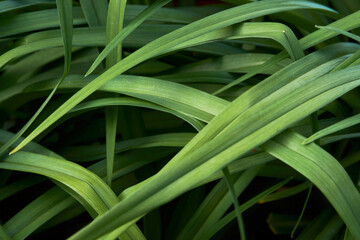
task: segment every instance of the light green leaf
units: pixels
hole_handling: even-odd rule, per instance
[[[306,139],[297,133],[287,132],[266,143],[262,146],[266,151],[278,158],[304,175],[321,190],[337,211],[341,217],[355,236],[360,234],[357,226],[359,221],[360,211],[360,195],[349,176],[337,160],[321,148],[314,144],[311,144],[306,146],[301,143]]]
[[[72,0],[57,0],[58,15],[59,15],[62,36],[63,38],[64,47],[65,55],[64,53],[65,58],[64,71],[62,76],[58,83],[55,86],[51,92],[43,103],[37,111],[27,123],[23,127],[16,135],[0,148],[0,155],[3,155],[7,150],[31,125],[40,114],[49,102],[59,86],[68,73],[70,68],[71,63],[72,43],[73,24],[72,9]]]
[[[307,35],[299,40],[302,49],[304,50],[308,48],[320,43],[337,35],[337,32],[331,31],[324,29],[320,29],[316,31]],[[284,51],[277,55],[272,59],[270,59],[261,66],[253,71],[248,73],[229,84],[215,92],[214,94],[218,94],[230,88],[235,85],[240,83],[252,77],[270,67],[274,64],[284,59],[286,55]],[[360,23],[355,19],[358,19],[360,15],[360,12],[355,12],[332,23],[327,27],[339,28],[343,30],[350,30],[359,27]]]
[[[135,29],[148,18],[156,11],[163,6],[169,2],[171,0],[158,0],[149,7],[147,8],[142,12],[123,29],[118,32],[106,46],[104,50],[101,52],[92,65],[85,75],[86,76],[87,76],[92,73],[101,62],[108,56],[111,51],[115,48]]]
[[[328,127],[317,132],[308,138],[303,142],[303,144],[307,144],[312,142],[318,139],[331,134],[338,131],[345,129],[360,123],[360,114],[358,114],[351,117],[338,122]]]
[[[316,26],[317,28],[324,29],[336,32],[336,33],[344,35],[359,42],[360,42],[360,38],[359,36],[348,32],[341,29],[329,26]]]
[[[360,84],[360,71],[354,67],[326,74],[338,64],[341,58],[333,60],[316,68],[313,64],[312,60],[320,61],[316,56],[322,52],[318,51],[290,65],[249,90],[234,101],[218,115],[198,134],[157,174],[148,180],[137,189],[136,194],[131,194],[110,211],[96,219],[89,225],[76,234],[71,238],[82,239],[95,238],[140,216],[145,212],[170,200],[201,182],[233,161],[248,151],[270,139],[297,121],[303,118]],[[355,232],[359,223],[349,221],[348,226]],[[280,77],[285,71],[291,71],[292,75],[286,75],[282,81]],[[278,90],[268,95],[263,93],[274,87]],[[277,82],[269,81],[275,77]],[[244,101],[248,101],[248,106],[244,105]],[[284,106],[278,109],[277,104]],[[268,102],[276,102],[273,106]],[[305,68],[315,69],[309,71]],[[346,222],[350,218],[344,218]],[[350,210],[350,205],[346,205]]]
[[[43,175],[54,179],[57,184],[69,193],[81,203],[93,217],[104,213],[119,201],[113,191],[96,175],[88,170],[74,163],[61,159],[46,156],[28,152],[20,152],[5,159],[4,161],[0,162],[0,168],[21,171],[30,172]],[[134,237],[141,236],[141,233],[134,224],[127,234],[133,234]],[[126,230],[133,223],[131,222],[126,224],[126,228],[122,228],[122,231]]]
[[[276,1],[267,2],[256,2],[232,8],[212,15],[190,24],[158,39],[138,50],[115,65],[79,91],[75,94],[65,103],[60,107],[40,125],[16,148],[12,152],[16,152],[56,121],[63,115],[104,84],[125,71],[147,59],[163,54],[175,46],[193,38],[209,32],[213,30],[243,21],[256,17],[277,12],[299,9],[310,8],[327,9],[323,6],[307,2],[297,1]],[[192,31],[196,29],[198,31]]]

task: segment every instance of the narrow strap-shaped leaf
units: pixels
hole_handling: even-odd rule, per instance
[[[109,42],[110,43],[123,28],[124,18],[126,3],[127,0],[110,0],[107,17],[106,28],[106,40],[107,46]],[[110,52],[105,56],[107,57],[106,62],[106,68],[109,68],[118,63],[122,58],[122,45],[120,40],[113,48],[117,48],[112,51],[108,51]]]
[[[24,38],[24,44],[8,51],[0,56],[0,67],[2,67],[14,58],[18,57],[41,50],[63,46],[61,35],[58,30],[51,30],[47,31],[43,31],[38,33],[34,33]],[[140,27],[133,32],[134,33],[124,40],[124,44],[128,47],[141,47],[153,40],[166,34],[173,30],[178,29],[180,26],[169,25],[147,24],[146,26]],[[74,31],[73,45],[89,47],[96,46],[94,47],[105,46],[105,33],[104,28],[100,27],[94,28],[75,28]],[[184,51],[188,51],[209,53],[219,55],[219,50],[223,54],[231,54],[243,52],[237,48],[221,43],[212,43],[208,45],[201,45],[184,49]],[[200,42],[197,44],[201,44],[204,42]]]
[[[109,186],[111,186],[111,180],[112,182],[115,148],[116,136],[118,120],[118,107],[116,106],[106,107],[105,113],[106,123],[105,121],[106,129],[106,148],[107,170],[107,181]],[[127,0],[110,0],[107,16],[106,25],[106,42],[107,44],[113,40],[113,39],[123,28],[124,19],[126,3]],[[109,53],[106,59],[106,69],[110,68],[122,59],[122,44],[123,43],[119,42],[114,50]]]
[[[317,132],[308,138],[303,142],[303,144],[307,144],[312,142],[322,137],[329,135],[333,133],[350,127],[360,123],[360,114],[358,114],[338,122],[328,127]]]
[[[360,57],[360,50],[356,52],[341,64],[334,69],[333,71],[335,71],[346,68],[347,67],[352,66],[358,64]]]
[[[225,55],[220,57],[207,59],[185,65],[181,67],[174,69],[176,72],[183,73],[197,73],[208,72],[212,71],[214,73],[224,72],[239,73],[244,73],[251,72],[255,69],[261,67],[264,63],[270,59],[272,59],[274,55],[270,54],[246,53],[242,53],[238,54]],[[288,58],[280,62],[273,64],[271,68],[269,68],[259,73],[266,74],[272,74],[280,70],[285,66],[291,63],[291,60]]]
[[[181,147],[185,145],[194,135],[193,133],[169,133],[163,134],[156,135],[125,140],[117,142],[116,145],[115,152],[118,153],[134,149],[144,148],[165,146],[172,147]],[[94,159],[100,159],[106,156],[106,148],[103,144],[98,146],[79,146],[66,149],[61,153],[70,159],[74,159],[78,161],[90,161]]]
[[[250,115],[257,119],[264,114],[256,108],[251,108],[258,113],[252,113],[249,115],[245,115],[234,124],[230,124],[224,129],[228,128],[223,137],[235,138],[243,133],[245,134],[250,125],[246,123],[246,129],[238,124],[241,121],[249,120],[253,125],[261,124],[258,129],[253,131],[237,142],[227,148],[223,144],[230,139],[223,139],[219,140],[219,135],[207,144],[181,158],[174,158],[171,160],[178,160],[174,166],[175,161],[169,164],[164,168],[153,178],[141,187],[141,191],[139,190],[125,199],[108,212],[96,219],[89,225],[76,234],[72,236],[72,239],[84,239],[95,238],[116,228],[139,216],[144,214],[145,209],[151,209],[167,201],[192,187],[183,184],[190,181],[192,186],[218,171],[243,154],[253,148],[264,143],[295,122],[307,116],[320,107],[325,105],[360,84],[359,78],[360,71],[355,67],[325,75],[316,80],[309,78],[310,82],[300,89],[298,84],[292,82],[289,84],[299,90],[286,91],[287,97],[275,94],[281,98],[277,100],[280,105],[286,102],[291,109],[274,120],[264,117],[269,122],[263,123],[250,119]],[[357,229],[360,224],[358,219],[350,222],[348,217],[344,218],[353,233],[360,235]],[[206,130],[209,125],[221,116],[228,113],[224,110],[214,120],[207,125],[202,132],[206,135]],[[312,95],[308,100],[304,100],[304,94],[308,94]],[[272,115],[274,109],[268,109],[265,111]],[[300,59],[308,64],[308,57]],[[350,209],[352,205],[358,203],[351,203],[345,208]],[[352,218],[359,213],[353,213],[349,215]],[[327,195],[330,201],[334,200],[331,195]],[[304,102],[301,103],[296,100],[297,98]],[[234,105],[234,108],[239,108],[239,105]],[[262,104],[270,105],[266,101]],[[325,86],[322,81],[327,81]],[[343,71],[349,71],[345,75]],[[286,86],[283,90],[289,90]],[[146,204],[142,200],[147,199]],[[264,109],[261,105],[256,106]],[[259,84],[259,89],[263,84]],[[233,129],[228,127],[233,125]],[[294,108],[290,107],[293,103]],[[309,55],[310,58],[315,55]],[[192,141],[196,141],[195,137]],[[223,148],[224,152],[220,152]]]
[[[181,113],[198,118],[205,121],[209,121],[215,114],[222,110],[227,103],[227,101],[199,90],[180,84],[173,83],[168,81],[160,80],[152,78],[138,76],[124,75],[120,75],[101,87],[101,90],[109,92],[119,93],[131,96],[152,102],[161,106],[176,110]],[[61,86],[64,89],[75,89],[80,88],[86,85],[90,76],[87,78],[77,75],[72,75],[67,77]],[[52,88],[55,82],[53,81],[34,84],[31,88],[36,91],[43,90],[48,90]],[[31,92],[30,87],[28,88],[29,92]],[[167,98],[167,102],[163,100]]]
[[[239,211],[243,212],[247,210],[249,208],[257,203],[261,198],[265,197],[287,183],[291,179],[286,179],[282,181],[267,189],[249,200],[239,206]],[[205,240],[209,239],[225,226],[231,222],[236,216],[235,210],[231,212],[230,212],[219,221],[210,228],[208,228],[204,235],[198,239]]]
[[[0,149],[0,155],[4,154],[7,149],[25,132],[40,114],[49,102],[59,86],[68,73],[70,68],[71,63],[72,43],[73,27],[72,4],[72,0],[57,0],[58,15],[59,15],[62,36],[64,45],[65,57],[64,71],[62,77],[37,111],[27,123],[23,127],[17,134],[4,145]]]
[[[299,240],[306,240],[315,236],[324,229],[325,229],[328,223],[334,218],[340,218],[333,210],[332,208],[327,208],[327,209],[321,212],[302,232],[296,239]]]
[[[70,69],[71,61],[72,46],[73,30],[73,23],[72,4],[72,0],[57,0],[56,2],[57,6],[61,29],[62,38],[63,38],[64,47],[65,55],[64,72],[61,80],[59,81],[63,80],[68,73]]]
[[[221,218],[233,203],[233,197],[228,188],[226,188],[226,184],[224,180],[222,180],[216,185],[206,197],[197,210],[193,215],[177,238],[177,239],[181,240],[192,239],[196,239],[207,231],[208,228],[221,219]],[[240,175],[235,173],[235,180],[233,184],[234,191],[234,195],[236,199],[250,184],[254,179],[258,173],[261,166],[258,166],[253,168],[249,168]],[[222,178],[224,177],[223,173],[219,172]]]
[[[267,196],[260,200],[259,203],[265,203],[275,201],[292,196],[304,191],[305,190],[309,188],[312,184],[311,182],[307,181],[305,182],[300,184],[293,187],[288,188],[274,193]]]
[[[67,161],[59,159],[51,158],[44,156],[25,152],[21,152],[6,159],[4,162],[0,163],[0,168],[11,169],[21,171],[32,172],[44,175],[59,181],[60,186],[71,194],[82,203],[84,207],[88,210],[91,215],[100,214],[105,212],[118,201],[114,193],[93,173],[77,165]],[[124,230],[130,227],[128,234],[139,237],[138,239],[142,239],[141,231],[135,225],[127,224],[127,226]]]
[[[115,151],[116,136],[118,119],[118,108],[119,107],[116,106],[112,107],[106,107],[105,113],[106,123],[105,121],[106,127],[106,148],[107,170],[107,182],[110,187],[112,185],[111,184],[113,176],[113,170]]]
[[[5,230],[4,229],[4,228],[1,224],[0,226],[0,238],[4,240],[12,240]]]
[[[68,194],[57,187],[54,187],[40,196],[24,208],[17,214],[5,223],[4,227],[14,239],[24,239],[28,236],[39,226],[40,226],[49,220],[49,216],[54,216],[58,214],[66,208],[76,203],[75,199],[70,197]]]
[[[2,17],[0,21],[0,36],[1,38],[18,34],[21,34],[33,31],[48,29],[61,26],[60,25],[57,9],[51,9],[37,11],[22,13],[18,15]],[[75,6],[73,10],[73,15],[74,25],[82,25],[86,23],[83,13],[80,7]],[[55,1],[52,2],[55,3]]]
[[[295,60],[299,59],[305,55],[298,40],[293,32],[290,28],[285,25],[280,23],[264,22],[246,22],[236,25],[227,27],[213,31],[193,39],[187,41],[177,47],[182,49],[183,45],[190,46],[195,42],[205,42],[212,41],[223,38],[229,40],[233,39],[252,38],[258,38],[271,39],[277,42],[282,45],[292,59]]]
[[[232,180],[228,167],[226,167],[222,170],[223,172],[226,184],[229,190],[230,194],[232,198],[233,203],[235,210],[236,215],[239,229],[241,239],[244,240],[246,240],[245,228],[241,211],[239,206],[238,199],[235,193]]]
[[[115,153],[116,133],[117,126],[118,122],[118,106],[113,106],[111,107],[107,107],[105,114],[106,114],[106,150],[107,172],[107,181],[109,186],[111,186],[113,175],[113,170]],[[107,16],[106,25],[106,42],[109,43],[123,28],[126,4],[127,0],[110,0]],[[106,59],[106,69],[110,68],[118,63],[122,58],[122,44],[120,41],[117,45],[116,49],[109,53]],[[145,239],[142,233],[134,222],[129,223],[130,228],[125,233],[120,236],[120,238],[125,240],[129,239]],[[115,232],[117,236],[117,231],[115,231]]]
[[[93,210],[99,214],[106,212],[107,210],[117,202],[115,194],[110,189],[100,178],[93,173],[76,164],[62,159],[58,159],[28,152],[20,152],[20,153],[9,157],[0,163],[0,168],[21,171],[31,172],[47,176],[65,185],[67,190],[71,190],[73,194],[79,195]]]
[[[344,222],[343,221],[339,215],[336,215],[331,218],[328,218],[326,224],[317,232],[315,236],[314,235],[312,236],[316,238],[314,239],[324,239],[322,240],[330,239],[334,239],[342,233],[342,230],[344,226]],[[357,238],[352,237],[351,240],[356,240]],[[306,238],[299,238],[301,237],[297,238],[300,240]],[[348,229],[345,231],[349,231]],[[351,236],[351,232],[349,235]],[[344,235],[344,239],[346,239],[345,237]]]
[[[335,27],[329,26],[316,26],[317,28],[329,30],[336,32],[336,33],[344,35],[359,42],[360,42],[360,36],[354,34],[343,30]]]
[[[58,158],[63,158],[61,156],[37,143],[33,142],[32,142],[23,150],[27,151],[40,154],[43,155]],[[3,145],[10,141],[9,140],[13,138],[15,134],[4,130],[0,129],[0,145]],[[21,136],[17,141],[13,143],[12,147],[17,146],[15,145],[23,139]]]
[[[200,131],[204,126],[204,124],[196,119],[173,109],[163,107],[159,105],[146,101],[139,99],[133,98],[133,99],[125,97],[118,97],[116,98],[111,98],[99,99],[87,102],[80,104],[72,109],[67,115],[77,114],[80,113],[97,108],[109,106],[133,106],[147,108],[156,110],[169,113],[178,117],[183,120],[187,122],[197,130]]]
[[[301,173],[314,183],[324,194],[329,200],[355,236],[360,235],[360,229],[355,227],[360,220],[359,218],[360,214],[360,195],[349,176],[336,159],[315,144],[311,144],[306,146],[301,143],[306,139],[298,134],[291,132],[287,132],[270,141],[269,141],[262,146],[266,151],[275,156]]]
[[[47,98],[40,107],[37,111],[31,118],[22,128],[21,130],[17,132],[17,134],[12,137],[9,141],[0,148],[0,155],[1,155],[5,154],[10,146],[12,146],[25,132],[40,114],[45,107],[47,105],[51,98],[54,94],[57,88],[60,84],[60,82],[59,82],[52,91]]]
[[[285,52],[282,52],[277,55],[272,58],[274,59],[270,59],[259,67],[230,83],[224,87],[216,91],[214,94],[218,94],[236,85],[252,77],[259,73],[265,69],[269,68],[272,64],[276,63],[284,59],[286,56]],[[337,35],[338,33],[334,31],[326,31],[326,29],[319,29],[319,30],[307,35],[300,40],[300,44],[302,49],[304,50],[315,45],[320,43],[325,40]],[[358,11],[330,24],[330,25],[326,27],[346,29],[351,29],[359,27],[360,23],[355,19],[358,19],[360,15],[360,12]]]
[[[88,24],[90,27],[105,26],[106,24],[106,19],[108,8],[108,2],[105,0],[80,0],[81,7],[83,11]]]
[[[30,0],[32,1],[27,0],[19,1],[9,0],[5,0],[0,2],[0,13],[3,13],[9,11],[27,7],[35,5],[46,4],[53,5],[54,3],[53,1],[49,0]]]
[[[44,223],[69,206],[69,202],[76,203],[75,199],[58,187],[54,187],[33,201],[14,216],[6,223],[6,230],[16,239],[22,239],[40,227]],[[125,175],[148,163],[173,153],[173,151],[158,151],[152,155],[150,151],[141,152],[133,152],[125,156],[122,156],[121,161],[118,160],[115,166],[116,176],[119,177]],[[87,169],[105,179],[106,175],[106,165],[105,161],[101,161],[92,165]],[[127,230],[132,223],[122,227],[122,229],[117,229],[115,235]],[[150,156],[141,164],[137,163],[139,156]],[[131,227],[130,231],[134,231],[134,227]],[[80,210],[79,213],[84,212],[84,210]],[[29,145],[35,144],[34,142]]]
[[[300,224],[302,219],[307,205],[310,198],[311,192],[312,192],[313,184],[311,184],[308,190],[308,193],[303,206],[302,210],[294,227],[291,233],[291,238],[293,238],[296,231]]]
[[[256,17],[277,12],[299,9],[310,8],[328,9],[320,5],[301,1],[276,1],[256,2],[228,9],[192,23],[160,38],[143,47],[121,61],[101,75],[95,80],[90,83],[75,94],[52,114],[29,135],[12,153],[16,152],[57,120],[63,115],[104,84],[116,76],[136,65],[148,59],[163,53],[168,49],[181,43],[216,29],[227,26]],[[198,31],[192,31],[196,29]]]
[[[196,135],[188,145],[184,147],[180,153],[173,159],[180,158],[198,148],[204,143],[209,142],[217,136],[221,130],[226,128],[236,117],[236,115],[240,114],[253,106],[262,99],[283,87],[285,87],[287,83],[291,82],[287,76],[289,74],[294,78],[300,80],[302,79],[313,80],[315,76],[321,76],[327,72],[332,70],[337,64],[331,64],[332,61],[340,62],[336,60],[330,60],[337,56],[335,49],[329,51],[324,49],[316,52],[301,59],[269,77],[243,94],[233,101],[229,107],[225,109],[222,113],[212,120],[206,127],[207,131],[203,131]],[[244,126],[244,130],[248,130],[248,127],[254,126],[254,121],[259,122],[253,119],[252,124]],[[171,167],[172,161],[163,168]],[[267,108],[275,105],[266,104]],[[305,74],[306,72],[310,72],[313,71],[310,75]],[[320,67],[314,70],[314,66],[318,66]],[[328,61],[325,65],[323,61]],[[321,55],[322,58],[316,57]],[[326,50],[327,54],[323,54]],[[251,102],[247,100],[251,98]],[[241,124],[239,121],[237,124]],[[246,119],[243,119],[242,122]]]
[[[123,29],[108,43],[104,49],[95,60],[92,65],[88,71],[85,75],[86,76],[92,73],[95,69],[115,47],[119,45],[122,41],[124,39],[135,29],[149,17],[157,10],[169,2],[171,0],[158,0],[142,12],[132,21]]]

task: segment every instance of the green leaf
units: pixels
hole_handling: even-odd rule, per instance
[[[270,67],[274,64],[284,59],[286,56],[285,52],[282,52],[265,62],[264,64],[253,71],[248,73],[229,84],[215,92],[214,94],[219,94],[219,93],[228,89],[252,77]],[[324,29],[320,29],[308,35],[299,40],[302,49],[304,50],[315,45],[320,43],[337,35],[337,32],[331,31]],[[360,12],[356,12],[330,24],[328,27],[339,28],[343,30],[350,30],[359,27],[360,25],[356,20],[360,16]]]
[[[197,239],[206,233],[206,231],[219,221],[234,201],[233,198],[237,199],[237,198],[249,185],[253,181],[261,166],[250,168],[242,173],[241,175],[238,174],[234,175],[235,179],[234,186],[234,196],[230,193],[228,188],[226,188],[225,180],[220,181],[212,190],[206,197],[198,209],[193,215],[178,237],[178,239]]]
[[[11,240],[10,236],[7,234],[2,225],[0,225],[0,235],[1,239],[6,240]]]
[[[235,210],[236,215],[239,229],[241,239],[243,239],[245,240],[246,238],[245,228],[243,219],[239,205],[237,195],[236,195],[229,170],[226,166],[222,171],[223,171],[226,184],[229,190],[230,194],[232,198],[233,203]]]
[[[25,152],[19,152],[19,154],[14,155],[5,159],[4,161],[0,163],[0,167],[4,169],[10,169],[20,171],[25,171],[45,175],[65,184],[68,188],[72,190],[83,199],[83,202],[85,202],[99,214],[103,213],[114,204],[117,202],[114,194],[108,187],[104,187],[105,185],[103,181],[94,174],[78,165],[65,160],[45,156],[33,153]]]
[[[360,205],[359,206],[360,195],[349,176],[337,160],[321,148],[314,144],[310,144],[306,146],[302,144],[305,138],[298,134],[287,132],[266,143],[262,146],[266,151],[278,158],[304,175],[321,190],[337,211],[341,217],[355,236],[360,235],[359,227]]]
[[[115,151],[116,131],[118,119],[118,108],[116,107],[107,107],[105,112],[106,116],[106,148],[107,170],[107,182],[110,187],[111,185],[113,173],[113,168]]]
[[[300,225],[302,221],[303,216],[307,205],[309,201],[313,186],[313,184],[311,184],[308,190],[308,193],[303,206],[302,210],[294,227],[292,231],[291,232],[291,237],[292,239],[296,231]]]
[[[265,197],[258,202],[260,203],[265,203],[275,201],[289,197],[297,194],[304,191],[310,187],[311,186],[311,182],[306,181],[306,182],[299,184],[293,187],[287,188],[283,190],[273,193]]]
[[[59,27],[60,23],[58,13],[56,9],[49,9],[45,10],[37,11],[32,12],[24,13],[12,16],[7,16],[1,17],[0,26],[0,37],[5,37],[14,35],[38,30],[49,29],[55,27]],[[74,7],[73,11],[74,17],[74,25],[81,25],[86,23],[82,10],[78,7]]]
[[[252,206],[256,204],[259,200],[260,199],[266,196],[277,189],[286,184],[290,179],[286,179],[271,187],[262,192],[244,203],[240,205],[239,209],[242,213],[243,212]],[[232,221],[236,216],[235,211],[232,211],[225,216],[219,221],[209,228],[207,230],[204,235],[203,235],[198,239],[209,239],[214,235],[221,229]]]
[[[312,142],[318,139],[336,132],[350,127],[360,123],[360,114],[358,114],[351,117],[338,122],[328,127],[317,132],[308,138],[303,142],[303,144],[307,144]]]
[[[263,143],[297,121],[303,118],[327,103],[360,84],[360,72],[355,67],[320,76],[337,65],[330,62],[314,69],[284,86],[274,93],[267,97],[259,91],[265,91],[266,87],[276,87],[273,81],[264,81],[252,88],[263,100],[251,107],[244,105],[242,99],[246,99],[247,94],[242,95],[232,103],[216,117],[195,137],[156,175],[145,184],[134,194],[125,199],[110,211],[95,220],[71,238],[96,237],[143,214],[146,209],[151,209],[182,193],[230,163],[246,152]],[[295,67],[301,62],[305,65],[314,67],[310,61],[316,55],[315,53],[300,60],[279,72],[292,71],[291,77],[296,79]],[[213,139],[202,146],[207,136]],[[273,78],[280,78],[275,74],[266,80]],[[349,223],[349,227],[357,225],[359,223]],[[282,108],[276,108],[277,104],[286,106]],[[314,78],[315,74],[319,74],[316,82]],[[269,106],[269,101],[277,103]],[[231,123],[224,121],[230,117]],[[258,119],[265,119],[264,123]],[[226,126],[224,131],[222,123]],[[142,204],[144,199],[148,200]],[[251,100],[255,100],[253,95]],[[241,115],[239,112],[244,111]],[[327,84],[323,84],[325,80]]]
[[[52,189],[43,194],[28,205],[24,208],[17,214],[5,223],[4,227],[9,234],[13,239],[24,239],[30,235],[38,226],[40,226],[49,220],[49,216],[54,216],[61,212],[64,209],[76,203],[75,199],[70,197],[67,193],[58,188],[52,188]]]
[[[359,42],[360,42],[360,38],[359,36],[348,32],[338,28],[329,26],[316,26],[317,28],[324,29],[336,32],[336,33],[344,35]]]
[[[271,54],[245,53],[241,53],[239,54],[235,54],[227,55],[220,57],[207,59],[185,65],[176,69],[177,72],[181,73],[194,72],[194,73],[201,72],[211,72],[216,73],[224,71],[234,73],[245,73],[250,72],[258,68],[268,60],[275,56]],[[287,58],[280,62],[275,64],[271,67],[260,73],[263,74],[272,74],[278,71],[287,65],[291,63],[291,60]]]
[[[110,53],[112,51],[134,30],[142,23],[147,19],[156,11],[162,7],[169,2],[171,1],[169,0],[158,0],[142,12],[123,29],[118,32],[106,46],[104,50],[101,52],[85,75],[86,76],[87,76],[93,72],[96,68]]]
[[[328,208],[322,212],[311,222],[309,224],[296,239],[301,240],[307,240],[307,239],[316,237],[321,231],[327,228],[327,224],[329,223],[329,219],[331,222],[333,218],[339,219],[339,217],[333,210],[333,209]]]
[[[0,162],[0,168],[21,171],[30,172],[43,175],[51,178],[81,203],[89,212],[93,217],[104,213],[119,201],[113,191],[97,176],[93,173],[77,164],[61,159],[46,156],[28,152],[20,152],[7,158],[2,162]],[[141,237],[141,232],[133,225],[127,234],[131,234],[135,237]],[[121,231],[126,230],[133,222],[129,222]]]
[[[199,90],[183,85],[162,80],[147,77],[124,75],[120,75],[107,83],[100,88],[103,91],[125,94],[137,98],[142,99],[187,115],[205,121],[211,120],[214,115],[223,109],[226,105],[227,101]],[[88,82],[88,78],[92,79],[94,76],[85,78],[81,76],[72,75],[67,77],[59,88],[66,89],[83,88]],[[38,91],[51,89],[56,81],[49,81],[35,84],[26,90],[30,92],[35,90]]]
[[[106,18],[108,10],[108,2],[105,0],[80,0],[81,7],[84,13],[87,22],[90,27],[105,26],[106,24]]]
[[[40,114],[49,102],[59,86],[68,73],[70,68],[71,63],[72,43],[73,24],[72,9],[72,0],[57,0],[58,13],[60,21],[61,31],[63,39],[64,47],[65,55],[64,53],[65,58],[64,71],[62,77],[37,111],[27,123],[23,127],[17,134],[4,145],[0,149],[0,155],[4,154],[7,149],[26,131]]]
[[[73,29],[73,25],[72,4],[72,0],[57,0],[56,2],[58,11],[59,19],[60,19],[61,33],[63,39],[65,55],[64,72],[62,79],[68,74],[70,68],[71,60],[72,47]]]
[[[160,147],[160,146],[167,147],[182,147],[194,137],[194,133],[168,133],[164,134],[150,136],[137,138],[116,142],[115,153],[121,153],[127,151],[141,148]],[[63,156],[76,161],[92,161],[92,160],[104,158],[106,154],[106,146],[102,145],[96,146],[78,146],[65,149],[61,152]]]
[[[37,5],[43,4],[46,5],[54,5],[54,1],[48,0],[30,0],[32,1],[27,0],[17,1],[9,0],[5,0],[0,2],[0,13],[2,13],[10,11],[27,7]]]
[[[12,152],[16,152],[47,128],[72,108],[107,82],[132,67],[148,59],[159,55],[169,51],[175,46],[193,38],[219,28],[260,16],[277,12],[298,9],[311,8],[326,9],[325,7],[307,2],[297,1],[276,1],[267,2],[256,2],[232,8],[212,15],[190,24],[158,39],[138,50],[115,65],[79,91],[75,94],[52,114],[36,129],[16,148]],[[192,31],[196,29],[198,31]]]

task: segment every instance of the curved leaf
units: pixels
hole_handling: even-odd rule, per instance
[[[306,139],[300,135],[290,132],[286,132],[261,146],[266,150],[266,151],[283,161],[304,175],[321,190],[330,201],[341,217],[355,236],[360,235],[357,223],[359,221],[360,211],[360,195],[349,176],[337,160],[321,148],[314,144],[312,144],[305,146],[301,143]],[[345,206],[353,206],[350,208]]]
[[[349,118],[345,119],[317,132],[308,138],[303,142],[303,144],[307,144],[312,142],[318,139],[344,129],[355,125],[360,123],[360,114],[358,114]]]
[[[140,63],[148,59],[164,53],[173,47],[186,41],[216,29],[240,22],[252,18],[272,13],[297,9],[312,8],[327,9],[326,7],[308,2],[296,1],[280,1],[279,0],[266,2],[256,2],[232,8],[212,15],[192,23],[169,34],[159,38],[130,55],[115,65],[79,91],[75,94],[65,103],[60,107],[40,125],[16,148],[12,152],[16,152],[56,121],[63,115],[104,84],[123,72]],[[191,31],[196,29],[198,31]]]
[[[136,190],[136,194],[131,194],[110,211],[96,219],[89,225],[74,235],[70,239],[92,239],[100,236],[142,215],[147,211],[166,202],[184,192],[221,169],[251,149],[264,143],[297,121],[303,118],[350,90],[360,85],[360,71],[354,67],[326,74],[338,64],[341,58],[325,64],[296,78],[295,70],[300,62],[306,66],[312,65],[310,61],[316,54],[316,52],[290,65],[278,73],[292,70],[292,82],[287,76],[283,81],[290,81],[286,83],[277,82],[283,87],[276,86],[278,90],[268,96],[259,95],[259,102],[249,102],[250,99],[254,101],[254,95],[243,94],[217,116],[195,137],[157,174],[149,179]],[[358,218],[353,218],[360,213],[356,213],[348,217],[343,218],[353,233],[360,235]],[[266,87],[274,87],[274,81],[264,81],[251,89],[258,94]],[[350,212],[355,201],[351,200],[342,207]],[[336,205],[337,197],[327,196],[332,203]],[[358,194],[343,196],[350,199],[357,199]],[[243,105],[246,98],[250,106]],[[209,137],[214,140],[208,141],[203,141]],[[278,108],[277,104],[287,107]],[[276,74],[267,79],[276,78]],[[270,102],[277,103],[269,106]],[[349,184],[353,186],[352,182],[346,182]]]

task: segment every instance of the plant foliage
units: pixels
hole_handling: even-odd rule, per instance
[[[78,240],[101,239],[252,239],[360,239],[359,149],[360,81],[360,47],[359,42],[360,6],[358,1],[275,0],[207,1],[55,0],[22,1],[2,0],[0,6],[0,239],[65,239]]]

